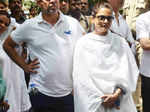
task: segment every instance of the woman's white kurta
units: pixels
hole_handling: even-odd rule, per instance
[[[109,32],[106,36],[99,36],[93,33],[88,34],[86,35],[78,41],[75,49],[74,60],[73,74],[74,88],[75,111],[76,112],[136,112],[136,109],[132,99],[131,93],[136,89],[136,85],[138,74],[138,69],[133,55],[126,41],[118,36]],[[120,85],[125,88],[126,92],[126,93],[123,97],[120,104],[120,110],[112,109],[104,109],[102,105],[101,106],[102,101],[101,98],[104,94],[112,94],[116,85]]]
[[[7,55],[3,49],[2,46],[2,44],[5,39],[5,37],[1,37],[4,35],[1,35],[0,38],[3,40],[0,40],[0,66],[2,66],[4,80],[6,81],[7,91],[6,89],[6,94],[4,100],[8,100],[8,105],[9,103],[10,107],[8,111],[9,112],[23,112],[29,109],[30,109],[31,105],[27,89],[25,81],[24,72],[21,68],[14,63]]]

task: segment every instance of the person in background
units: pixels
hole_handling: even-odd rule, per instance
[[[139,42],[143,50],[143,52],[141,58],[140,70],[141,78],[141,92],[142,98],[143,112],[149,112],[149,105],[150,95],[149,97],[150,91],[150,71],[149,66],[150,58],[149,60],[150,56],[150,24],[149,20],[150,16],[150,11],[148,11],[138,16],[138,18],[136,20],[136,38]]]
[[[90,16],[90,12],[91,10],[90,9],[88,0],[81,0],[80,6],[81,8],[80,9],[82,14],[86,16]]]
[[[61,10],[63,14],[68,15],[69,13],[69,0],[60,0],[60,10]]]
[[[126,39],[126,40],[129,44],[129,46],[130,46],[133,53],[136,54],[135,41],[132,35],[132,33],[128,25],[123,17],[119,12],[119,10],[123,7],[124,3],[124,0],[107,0],[111,5],[113,9],[114,20],[112,21],[112,25],[110,29],[112,32],[117,34]]]
[[[83,9],[84,11],[88,7],[84,8],[83,7],[85,6],[81,5],[82,2],[85,3],[83,0],[81,3],[81,0],[70,0],[70,6],[69,15],[75,18],[79,21],[81,25],[84,29],[86,32],[86,33],[91,31],[91,20],[90,22],[91,18],[83,14],[82,13]],[[81,10],[82,7],[82,11]]]
[[[91,9],[90,9],[88,0],[81,0],[80,7],[80,13],[81,11],[80,16],[80,20],[79,18],[80,23],[87,33],[90,32],[91,32],[92,18],[92,16],[90,14]]]
[[[11,15],[12,18],[16,20],[15,21],[18,23],[16,24],[22,24],[26,19],[24,12],[22,9],[22,0],[8,0],[9,6],[10,11]]]
[[[80,39],[78,41],[75,48],[73,64],[73,72],[74,92],[75,108],[75,112],[137,112],[132,97],[132,92],[135,91],[138,75],[139,73],[133,53],[132,53],[128,44],[124,38],[122,38],[118,35],[113,33],[109,30],[111,26],[113,19],[113,10],[109,3],[103,3],[98,6],[95,14],[95,18],[94,22],[95,26],[95,30],[92,32],[85,35]]]
[[[22,9],[22,0],[8,0],[9,5],[8,3],[8,5],[10,10],[11,15],[10,13],[11,19],[11,24],[10,24],[13,28],[14,26],[14,30],[18,27],[23,23],[24,23],[26,19],[26,15],[25,15],[23,10]],[[24,52],[25,50],[24,54],[25,52],[24,56],[28,58],[25,60],[29,62],[31,60],[28,60],[29,54],[26,53],[28,53],[26,44],[24,43],[23,42],[21,46],[22,46],[21,50],[22,48]],[[30,79],[29,78],[29,74],[27,73],[23,73],[25,74],[25,78],[27,86],[28,86],[28,84]]]
[[[2,67],[1,65],[2,61],[0,59],[0,112],[7,111],[9,109],[9,105],[8,102],[4,99],[6,92],[6,82],[3,77],[4,73],[3,75],[2,70],[3,72]],[[0,1],[0,38],[1,36],[7,29],[9,24],[10,24],[10,20],[8,16],[8,14],[6,10],[6,7],[3,6],[7,6],[6,5],[4,1]],[[1,37],[0,39],[0,45],[1,43]],[[1,50],[1,45],[0,48]],[[2,53],[1,51],[0,54]]]
[[[36,5],[35,5],[31,6],[31,8],[29,10],[29,17],[30,19],[38,15],[40,11],[39,12],[39,7]]]
[[[4,112],[5,111],[6,112],[9,108],[9,103],[8,105],[7,101],[4,101],[4,97],[6,92],[6,84],[3,78],[1,65],[0,67],[0,112]]]
[[[136,20],[139,15],[146,12],[150,9],[150,3],[149,0],[132,0],[132,1],[131,0],[125,0],[124,6],[123,6],[123,13],[125,15],[126,18],[126,20],[130,28],[131,28],[132,34],[133,34],[134,38],[136,40],[136,60],[137,60],[137,64],[139,66],[141,62],[142,51],[143,49],[141,48],[141,45],[140,45],[139,41],[136,40]],[[138,83],[137,83],[137,88],[135,93],[133,93],[133,98],[134,98],[134,101],[136,105],[138,112],[142,112],[142,98],[141,98],[141,75],[139,75]]]
[[[69,9],[69,15],[75,18],[79,21],[81,12],[80,11],[80,0],[70,0]]]
[[[6,38],[5,34],[6,35],[9,35],[11,32],[9,30],[11,29],[11,31],[14,30],[9,27],[11,26],[9,26],[11,22],[10,17],[6,11],[0,11],[0,45],[0,66],[2,69],[3,77],[6,82],[7,90],[6,88],[6,93],[4,97],[4,101],[8,101],[7,102],[10,106],[8,110],[8,112],[24,112],[30,109],[31,106],[29,97],[25,81],[24,77],[24,73],[22,69],[15,64],[8,56],[5,52],[2,47],[3,43]],[[19,46],[18,46],[14,48],[19,52]]]

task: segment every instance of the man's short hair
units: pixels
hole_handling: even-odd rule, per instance
[[[60,2],[64,1],[68,3],[70,3],[70,0],[59,0]]]
[[[9,4],[17,0],[8,0],[8,2]],[[22,3],[22,0],[18,0],[21,1]]]

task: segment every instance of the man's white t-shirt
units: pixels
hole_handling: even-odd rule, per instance
[[[26,42],[29,50],[31,60],[38,58],[40,68],[36,70],[39,72],[36,74],[31,74],[30,85],[35,84],[37,89],[42,93],[49,96],[58,97],[64,96],[70,94],[72,90],[72,60],[74,47],[77,40],[81,37],[84,32],[84,31],[79,22],[73,18],[68,16],[63,15],[60,11],[60,17],[56,24],[53,27],[50,23],[49,25],[45,20],[44,21],[41,14],[38,16],[32,19],[28,20],[23,24],[20,27],[20,28],[13,32],[11,36],[13,40],[17,43],[24,42]]]
[[[136,37],[137,35],[136,39],[138,40],[142,38],[149,38],[150,36],[150,20],[149,22],[150,15],[150,11],[148,12],[147,12],[143,14],[142,14],[137,18],[136,23]],[[149,68],[150,64],[149,66],[150,62],[150,51],[148,50],[144,50],[143,48],[143,53],[141,58],[140,71],[141,74],[147,77],[150,77],[150,66]]]

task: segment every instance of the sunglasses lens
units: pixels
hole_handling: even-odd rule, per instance
[[[106,18],[109,22],[110,21],[114,18],[111,16],[105,16],[101,15],[96,17],[99,18],[97,19],[104,21]]]

